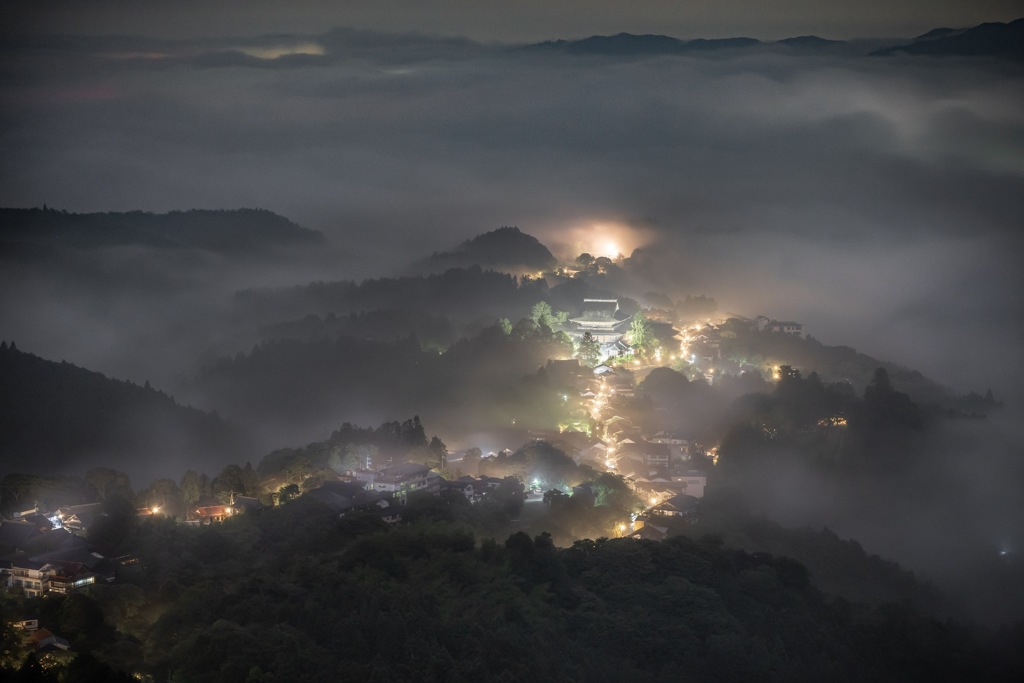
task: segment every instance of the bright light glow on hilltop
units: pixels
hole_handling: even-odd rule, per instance
[[[652,240],[648,229],[635,227],[623,222],[600,220],[575,221],[562,227],[554,226],[543,232],[547,233],[542,240],[552,248],[560,258],[570,262],[582,253],[588,253],[595,258],[604,257],[615,259],[619,256],[630,256],[635,249],[643,246]]]
[[[614,258],[622,253],[615,241],[611,240],[607,240],[599,251],[595,249],[592,253],[595,257],[606,256],[610,258]]]

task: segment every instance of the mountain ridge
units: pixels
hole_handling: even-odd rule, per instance
[[[420,273],[444,271],[453,268],[465,268],[475,266],[500,269],[502,268],[514,270],[524,268],[532,272],[545,270],[554,266],[558,261],[547,247],[536,238],[512,226],[504,226],[495,230],[477,235],[463,242],[452,250],[444,252],[435,252],[430,256],[415,263],[409,269],[408,273]]]
[[[925,56],[989,56],[1019,60],[1024,59],[1024,17],[1008,23],[996,22],[985,23],[966,29],[934,29],[919,36],[909,43],[885,48],[872,52],[871,56],[890,56],[900,53]]]
[[[0,413],[0,469],[6,471],[72,472],[93,466],[97,460],[132,474],[133,478],[145,479],[139,472],[151,473],[152,468],[178,462],[173,471],[209,466],[213,460],[237,458],[245,451],[242,437],[218,415],[180,404],[168,394],[152,388],[148,382],[141,386],[62,361],[53,361],[19,350],[14,342],[0,344]]]
[[[11,244],[86,249],[120,246],[142,246],[160,249],[198,249],[215,252],[249,252],[278,247],[311,246],[323,244],[325,239],[322,233],[304,228],[284,217],[264,209],[205,210],[201,209],[155,213],[140,211],[117,212],[73,213],[49,208],[0,208],[0,240]]]

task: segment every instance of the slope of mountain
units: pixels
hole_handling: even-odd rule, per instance
[[[777,41],[780,44],[797,48],[817,48],[826,47],[843,44],[844,41],[831,40],[812,35],[805,35],[788,38]]]
[[[620,33],[612,36],[593,36],[578,40],[559,40],[529,45],[522,49],[537,52],[549,52],[582,55],[641,56],[685,53],[693,51],[704,51],[731,48],[744,48],[759,45],[760,40],[744,37],[737,37],[721,39],[697,39],[686,41],[663,35]]]
[[[236,293],[235,313],[266,326],[295,318],[295,314],[346,315],[351,312],[402,309],[408,311],[422,311],[445,316],[458,323],[465,323],[482,317],[489,323],[500,317],[516,319],[526,314],[532,305],[547,296],[547,284],[542,278],[519,282],[514,275],[474,265],[467,268],[449,268],[440,273],[392,278],[369,279],[359,283],[352,281],[313,282],[306,286],[277,289],[266,288],[246,290]]]
[[[453,268],[461,268],[476,266],[519,272],[525,270],[531,272],[544,271],[556,265],[557,261],[548,248],[534,237],[522,232],[516,227],[504,227],[482,234],[464,242],[452,251],[435,253],[411,266],[410,271],[415,273],[440,272]]]
[[[68,247],[82,249],[129,245],[159,248],[191,248],[219,252],[251,252],[274,247],[307,246],[321,244],[324,240],[322,233],[303,228],[283,217],[268,211],[259,209],[174,211],[163,214],[143,212],[69,213],[44,207],[28,209],[0,208],[0,241],[54,247]]]
[[[922,35],[909,44],[894,46],[873,52],[872,55],[887,56],[899,53],[934,56],[993,56],[1019,60],[1024,58],[1024,17],[1009,23],[993,22],[962,30],[936,29]]]
[[[915,41],[922,40],[933,39],[939,37],[947,36],[951,34],[962,32],[963,31],[946,27],[931,29],[931,30],[921,35],[914,38]]]
[[[65,362],[54,362],[18,350],[14,344],[0,343],[0,465],[0,470],[39,473],[77,473],[99,463],[127,472],[137,481],[170,475],[176,477],[188,467],[205,471],[244,456],[242,438],[218,416],[178,404],[171,396],[146,386],[116,380]]]

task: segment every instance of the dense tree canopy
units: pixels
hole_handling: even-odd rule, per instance
[[[582,540],[567,548],[556,548],[549,534],[510,533],[504,541],[478,540],[457,519],[469,520],[465,501],[447,513],[444,499],[410,501],[411,521],[390,530],[366,515],[338,518],[312,503],[295,502],[259,515],[235,518],[217,528],[191,529],[153,519],[137,531],[136,550],[142,562],[115,586],[102,587],[102,603],[85,595],[47,600],[46,616],[87,654],[75,667],[115,666],[185,681],[319,681],[343,675],[362,679],[462,681],[505,680],[677,681],[681,670],[700,680],[750,680],[771,672],[776,680],[904,680],[909,671],[925,671],[931,680],[953,676],[978,679],[994,666],[965,629],[934,620],[908,604],[858,605],[824,595],[814,587],[804,566],[786,557],[728,549],[718,539],[678,536],[662,543],[627,540]],[[26,605],[9,601],[2,604],[8,614]]]

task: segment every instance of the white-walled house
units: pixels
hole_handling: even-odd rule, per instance
[[[702,498],[706,487],[707,480],[707,476],[705,472],[700,470],[689,470],[680,474],[672,475],[672,481],[683,484],[682,491],[687,495],[697,498]]]

